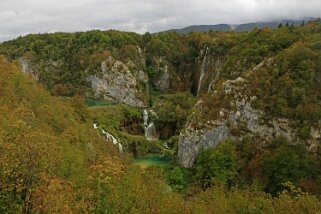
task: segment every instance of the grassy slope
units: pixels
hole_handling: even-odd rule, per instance
[[[122,172],[123,164],[116,148],[110,143],[104,141],[97,131],[92,129],[92,121],[83,118],[87,113],[82,101],[75,98],[68,102],[63,101],[56,97],[52,97],[34,80],[20,72],[16,65],[8,63],[2,56],[0,62],[0,113],[1,117],[0,128],[0,150],[1,154],[0,161],[0,212],[5,213],[31,210],[36,211],[44,210],[54,212],[67,212],[71,210],[88,211],[92,209],[97,201],[93,196],[99,186],[100,177],[95,175],[99,173],[112,179]]]

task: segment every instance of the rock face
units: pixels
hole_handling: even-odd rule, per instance
[[[157,82],[156,84],[162,92],[163,91],[167,91],[169,89],[170,83],[170,76],[168,72],[168,67],[166,64],[163,70],[163,72],[161,76]]]
[[[105,60],[101,64],[100,69],[94,72],[89,70],[84,71],[85,75],[87,75],[87,80],[91,83],[91,87],[93,91],[96,98],[102,98],[106,100],[123,103],[127,104],[132,106],[141,107],[145,106],[143,99],[144,91],[140,91],[138,88],[138,82],[145,84],[148,82],[148,78],[144,71],[140,70],[135,71],[135,76],[129,68],[130,67],[134,67],[133,63],[129,62],[126,64],[110,56]],[[62,67],[60,63],[50,60],[45,61],[40,65],[39,63],[30,61],[26,58],[21,57],[19,60],[22,72],[29,74],[34,78],[39,81],[39,74],[43,73],[47,73],[59,71]]]
[[[103,99],[127,104],[133,106],[142,107],[147,104],[149,90],[149,86],[153,86],[163,92],[169,93],[185,91],[191,92],[195,95],[206,92],[212,89],[217,80],[224,63],[224,56],[216,55],[212,52],[210,48],[204,47],[200,52],[194,63],[190,62],[182,62],[176,65],[172,64],[169,60],[162,56],[153,57],[151,66],[157,74],[148,76],[146,70],[146,57],[144,51],[137,46],[137,50],[131,58],[117,58],[117,56],[109,55],[101,62],[97,60],[92,64],[82,64],[80,69],[75,70],[83,77],[82,81],[88,80],[88,85],[81,87],[86,95],[91,97],[93,91],[94,97]],[[69,71],[74,68],[68,66],[68,62],[61,60],[56,60],[46,59],[40,60],[31,56],[26,55],[19,59],[22,71],[31,75],[36,79],[46,85],[51,89],[56,85],[64,84],[65,82],[59,80],[47,81],[50,77],[61,73],[65,70]],[[68,87],[74,87],[69,84]]]
[[[22,72],[28,74],[30,74],[34,79],[39,80],[39,78],[37,72],[34,70],[37,69],[32,67],[30,61],[26,59],[21,57],[18,61],[20,65],[21,69]]]
[[[171,76],[169,72],[169,67],[170,63],[166,61],[166,60],[161,57],[160,57],[155,60],[155,64],[160,74],[156,81],[155,80],[155,84],[161,91],[165,92],[169,90],[170,88],[171,80]]]
[[[214,147],[223,140],[227,138],[229,135],[229,131],[226,125],[222,125],[208,131],[205,131],[205,133],[200,134],[196,132],[192,133],[185,133],[180,135],[179,142],[178,156],[177,160],[180,165],[184,167],[192,167],[194,163],[198,153],[200,152],[202,148]]]
[[[151,79],[151,83],[155,85],[160,91],[165,92],[173,92],[188,91],[196,96],[209,91],[213,89],[215,84],[217,81],[226,59],[226,55],[214,54],[210,47],[205,47],[199,52],[199,56],[192,62],[182,62],[177,65],[172,64],[164,57],[154,57],[153,61],[154,67],[157,71],[157,75],[156,75]]]
[[[145,106],[142,100],[138,98],[139,93],[136,79],[131,73],[129,69],[125,64],[120,61],[116,60],[110,57],[106,61],[101,62],[101,73],[97,75],[90,75],[87,79],[91,82],[92,88],[94,91],[94,96],[97,98],[101,97],[107,100],[124,103],[128,105],[140,107]]]
[[[194,95],[198,96],[202,93],[205,93],[212,90],[214,86],[214,85],[217,81],[223,66],[226,56],[214,55],[216,54],[211,53],[211,49],[207,47],[206,47],[200,52],[200,56],[197,60],[196,67],[195,75],[196,73],[195,79],[197,79],[197,83],[196,94]]]
[[[258,98],[254,96],[243,95],[242,91],[247,87],[247,80],[240,77],[234,80],[229,80],[223,83],[223,90],[225,94],[231,97],[230,106],[232,107],[228,109],[220,109],[218,116],[215,120],[208,121],[204,124],[199,124],[200,128],[191,128],[196,119],[192,119],[186,127],[180,134],[177,159],[178,164],[184,167],[189,168],[193,166],[199,152],[204,148],[214,148],[221,142],[227,139],[241,140],[246,135],[254,136],[259,139],[263,144],[278,136],[283,136],[293,143],[299,142],[299,139],[297,135],[298,130],[291,128],[292,121],[286,119],[276,118],[269,118],[264,112],[257,110],[252,107],[252,103]],[[312,149],[316,144],[321,142],[321,131],[315,128],[311,128],[311,133],[310,148]],[[197,106],[202,102],[198,102]],[[239,130],[236,132],[232,130]]]
[[[60,61],[46,60],[45,59],[42,63],[36,62],[32,62],[35,61],[24,57],[22,57],[18,59],[21,69],[22,72],[30,75],[35,79],[39,81],[40,77],[40,73],[48,73],[54,71],[61,70],[61,66]]]
[[[236,107],[236,111],[229,111],[226,109],[221,109],[219,113],[219,117],[214,121],[208,121],[205,126],[197,130],[195,130],[192,126],[193,119],[187,126],[180,134],[179,142],[178,147],[178,153],[177,160],[180,165],[187,168],[192,167],[194,164],[197,156],[200,151],[204,148],[213,148],[217,146],[220,142],[227,139],[232,136],[230,132],[230,125],[237,125],[238,119],[242,117],[248,121],[248,126],[254,127],[256,126],[257,112],[253,111],[249,103],[246,103],[244,99],[241,101],[237,101],[241,98],[235,95],[235,100],[231,101],[231,106]],[[223,83],[223,89],[225,94],[231,94],[231,97],[233,91],[237,90],[241,90],[241,84],[244,88],[245,79],[239,78],[235,80],[230,80]],[[197,109],[202,102],[203,101],[199,101],[196,105]],[[204,124],[198,124],[201,126]]]

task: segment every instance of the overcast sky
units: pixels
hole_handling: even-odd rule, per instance
[[[0,41],[7,40],[22,35],[34,33],[65,31],[69,32],[96,29],[115,29],[129,31],[134,31],[138,33],[151,32],[155,32],[173,28],[180,28],[191,25],[200,24],[218,24],[222,23],[233,24],[261,21],[267,21],[285,19],[300,19],[303,17],[317,17],[321,16],[321,0],[0,0]]]

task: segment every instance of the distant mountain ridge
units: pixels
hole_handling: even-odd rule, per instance
[[[280,24],[285,25],[287,24],[296,26],[301,25],[303,21],[306,22],[316,20],[316,18],[303,18],[305,19],[297,20],[287,20],[268,22],[255,22],[236,25],[231,24],[227,24],[205,25],[194,25],[186,27],[179,29],[171,29],[164,32],[174,32],[186,34],[194,31],[199,32],[206,32],[213,31],[226,32],[230,31],[241,32],[253,30],[255,28],[260,28],[258,29],[265,28],[277,28]]]

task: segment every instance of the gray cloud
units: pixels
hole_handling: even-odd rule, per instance
[[[160,31],[172,28],[179,28],[196,24],[217,24],[222,23],[237,24],[258,21],[266,21],[286,19],[300,19],[304,17],[318,17],[321,13],[321,0],[216,0],[105,0],[7,0],[0,0],[0,41],[7,40],[22,35],[33,33],[53,32],[62,31],[70,32],[75,31],[83,31],[93,29],[115,29],[143,33],[147,31],[153,32]]]

